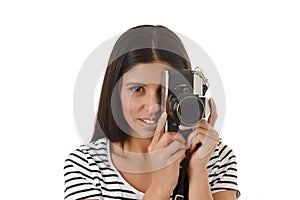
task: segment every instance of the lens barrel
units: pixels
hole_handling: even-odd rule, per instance
[[[193,126],[199,123],[199,122],[204,116],[204,104],[203,99],[195,95],[185,95],[178,98],[173,97],[169,102],[168,109],[169,110],[168,114],[170,117],[175,123],[180,124],[186,126]]]

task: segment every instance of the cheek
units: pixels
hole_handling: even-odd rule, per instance
[[[137,113],[138,105],[138,101],[136,101],[136,99],[132,97],[129,97],[127,100],[127,102],[125,106],[127,107],[125,108],[131,117],[135,117],[135,116]]]
[[[130,119],[134,117],[134,116],[136,105],[135,101],[134,103],[134,98],[128,94],[124,93],[121,96],[121,100],[122,110],[125,118],[128,122],[128,119]]]

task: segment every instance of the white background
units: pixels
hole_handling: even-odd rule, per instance
[[[9,1],[0,3],[0,68],[0,125],[1,140],[0,150],[1,160],[0,181],[1,199],[63,199],[63,173],[64,159],[81,143],[75,127],[72,110],[73,102],[73,91],[76,78],[83,62],[96,47],[109,38],[134,26],[142,24],[161,24],[194,40],[207,52],[217,67],[224,84],[227,103],[225,124],[222,132],[223,141],[234,149],[238,161],[239,185],[242,195],[240,199],[244,200],[287,199],[297,199],[299,174],[298,144],[300,103],[299,91],[300,77],[299,66],[300,38],[299,21],[300,17],[299,6],[295,1],[212,1],[193,3],[186,1],[136,1],[110,1],[106,4],[101,1],[53,1]]]

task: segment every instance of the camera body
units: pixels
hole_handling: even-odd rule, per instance
[[[196,68],[195,70],[181,69],[180,70],[170,69],[165,70],[163,76],[163,82],[162,91],[161,104],[165,111],[168,115],[167,120],[165,127],[165,131],[174,132],[181,132],[185,137],[193,130],[189,129],[185,131],[179,130],[179,125],[182,125],[186,127],[190,127],[194,126],[198,124],[200,120],[205,119],[209,116],[210,108],[208,100],[205,96],[205,94],[208,88],[208,83],[200,68]]]

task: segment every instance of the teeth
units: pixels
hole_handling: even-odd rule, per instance
[[[146,119],[141,119],[142,121],[148,124],[155,124],[156,122],[157,121]]]

